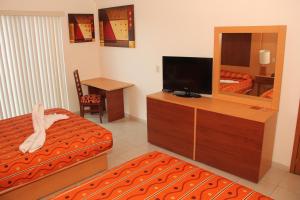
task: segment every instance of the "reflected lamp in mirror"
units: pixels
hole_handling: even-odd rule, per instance
[[[261,66],[260,67],[260,75],[266,76],[264,75],[268,74],[265,72],[267,71],[266,69],[267,65],[271,63],[271,54],[270,50],[262,49],[263,50],[259,50],[259,62]]]

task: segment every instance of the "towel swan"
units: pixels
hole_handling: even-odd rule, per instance
[[[56,114],[44,115],[44,108],[42,104],[38,104],[34,106],[33,105],[32,118],[33,125],[34,131],[35,132],[32,134],[19,146],[19,150],[24,153],[28,152],[31,153],[39,149],[44,145],[46,138],[46,130],[53,124],[57,121],[70,118],[66,115],[62,114]]]

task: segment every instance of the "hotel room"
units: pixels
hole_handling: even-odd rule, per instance
[[[300,26],[298,22],[300,2],[292,0],[240,1],[236,0],[218,1],[191,0],[187,1],[174,0],[152,1],[136,0],[0,0],[0,199],[158,199],[300,199],[300,67],[300,57],[297,50],[300,46]]]

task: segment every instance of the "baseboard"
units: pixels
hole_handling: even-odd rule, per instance
[[[138,121],[142,123],[146,123],[148,122],[144,119],[142,119],[127,113],[125,113],[125,117]]]
[[[286,171],[290,172],[288,171],[290,171],[290,167],[277,162],[272,161],[274,162],[272,162],[272,167],[276,168]]]

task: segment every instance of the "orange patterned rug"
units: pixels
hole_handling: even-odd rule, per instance
[[[47,138],[44,146],[35,152],[22,154],[19,150],[19,146],[27,137],[33,133],[33,128],[31,114],[24,115],[0,121],[0,194],[5,192],[9,189],[12,189],[22,185],[28,184],[43,177],[54,173],[59,170],[69,167],[79,162],[96,156],[112,148],[112,133],[98,125],[80,117],[69,111],[62,109],[50,109],[45,112],[45,114],[52,114],[54,113],[67,115],[71,118],[64,120],[58,121],[46,131]]]
[[[223,199],[235,199],[252,200],[256,199],[265,200],[270,198],[265,196],[246,187],[233,182],[227,179],[200,168],[181,160],[163,153],[157,152],[151,152],[125,163],[120,166],[113,169],[65,192],[64,192],[53,198],[55,200],[78,199],[100,199],[115,200],[119,199],[134,200],[161,200],[212,199],[216,200]]]

